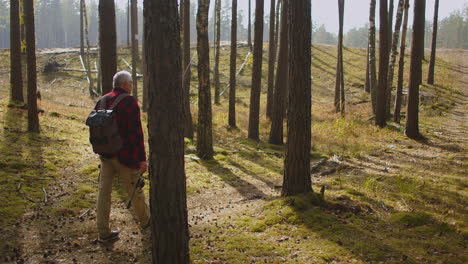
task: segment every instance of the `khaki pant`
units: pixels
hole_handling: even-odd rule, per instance
[[[129,199],[133,193],[140,174],[138,169],[129,168],[119,162],[117,158],[108,159],[101,157],[101,168],[99,184],[99,189],[97,205],[97,222],[98,232],[100,237],[106,237],[110,235],[109,219],[111,203],[112,182],[115,174],[118,175],[128,195]],[[149,211],[145,201],[144,193],[142,189],[138,188],[135,193],[132,202],[132,207],[138,218],[142,228],[146,227],[149,223],[150,219]]]

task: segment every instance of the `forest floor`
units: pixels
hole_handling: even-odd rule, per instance
[[[186,140],[186,165],[191,256],[192,263],[468,263],[467,165],[468,121],[468,52],[459,50],[445,50],[439,53],[436,69],[436,86],[422,86],[420,125],[424,140],[414,141],[403,136],[404,125],[392,123],[382,130],[372,124],[368,94],[362,91],[366,56],[366,50],[346,48],[344,53],[347,94],[347,115],[343,119],[333,111],[334,67],[336,60],[336,48],[329,46],[313,46],[313,72],[312,177],[314,193],[287,198],[280,198],[284,148],[267,144],[269,121],[264,117],[266,92],[262,94],[261,142],[247,140],[248,105],[251,68],[251,57],[239,79],[237,106],[238,130],[227,130],[227,98],[223,97],[221,105],[213,105],[215,156],[213,161],[203,161],[196,158],[194,142]],[[97,241],[95,205],[98,179],[98,158],[92,153],[84,120],[95,102],[89,98],[84,74],[76,72],[39,73],[39,82],[42,98],[38,106],[45,111],[40,114],[41,134],[26,133],[27,115],[21,104],[9,102],[9,52],[2,50],[0,56],[0,263],[151,263],[151,243],[149,234],[142,234],[125,205],[127,198],[116,179],[112,201],[111,226],[121,231],[120,240],[112,244],[102,244]],[[70,68],[81,68],[76,53],[54,54],[42,51],[38,56],[39,67],[52,58]],[[229,49],[221,52],[221,77],[223,90],[228,80]],[[194,67],[192,77],[192,112],[196,124],[196,71]],[[241,48],[238,57],[238,68],[244,60],[247,49]],[[263,64],[263,86],[266,91],[267,64]],[[326,188],[323,200],[318,193],[322,186]],[[427,61],[424,62],[424,77],[427,71]],[[119,62],[121,69],[126,69],[125,63]]]

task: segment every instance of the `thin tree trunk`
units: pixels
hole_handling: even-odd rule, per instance
[[[215,32],[216,36],[215,40],[216,40],[214,44],[216,47],[214,55],[215,55],[214,76],[214,80],[215,90],[214,88],[215,96],[215,104],[220,104],[220,81],[219,72],[220,50],[220,37],[221,27],[220,23],[221,11],[221,0],[215,0],[216,2],[215,17],[216,17],[215,24],[216,24],[215,28],[216,28]]]
[[[190,41],[190,0],[183,0],[183,12],[182,16],[184,17],[183,22],[183,69],[182,76],[184,91],[184,129],[185,127],[184,134],[185,138],[193,139],[193,129],[192,116],[190,106],[190,92],[191,70],[191,64]]]
[[[127,47],[130,48],[131,46],[131,37],[130,39],[131,33],[131,1],[133,0],[127,0],[127,29],[126,33],[127,37]]]
[[[99,46],[101,47],[100,58],[102,93],[106,94],[112,90],[112,83],[113,77],[117,70],[116,34],[115,7],[114,0],[99,0]]]
[[[264,5],[264,0],[256,0],[255,21],[254,51],[253,61],[252,76],[252,83],[251,92],[249,113],[249,117],[248,138],[255,140],[259,140],[259,127],[260,105],[261,80],[262,70],[263,37],[263,27]]]
[[[394,122],[400,124],[400,115],[402,99],[403,84],[404,78],[405,53],[406,44],[407,28],[408,23],[409,5],[409,0],[405,0],[404,13],[404,19],[403,23],[402,36],[400,44],[399,66],[398,73],[398,79],[396,96],[394,110]]]
[[[148,100],[148,71],[146,59],[146,42],[143,38],[142,45],[142,64],[143,84],[143,92],[142,109],[144,112],[148,112],[149,105]],[[143,32],[145,32],[145,23],[143,23]]]
[[[189,250],[189,235],[186,190],[186,180],[184,164],[184,123],[174,121],[183,119],[183,95],[181,67],[180,31],[177,7],[177,1],[151,0],[153,1],[144,1],[145,38],[147,50],[145,54],[149,72],[148,76],[150,108],[148,124],[150,152],[150,190],[152,243],[152,263],[177,263],[186,264],[190,263]]]
[[[39,126],[39,122],[37,102],[37,84],[36,61],[35,46],[36,42],[35,35],[34,7],[34,0],[24,0],[24,13],[26,33],[26,45],[27,67],[27,84],[28,96],[27,94],[28,102],[28,131],[38,133],[40,132]]]
[[[275,37],[276,51],[275,57],[276,59],[279,55],[279,47],[280,25],[280,14],[281,12],[280,7],[282,4],[283,0],[279,0],[277,1],[276,10],[275,9],[276,13],[275,33]],[[274,97],[274,92],[273,95]]]
[[[275,30],[275,0],[271,0],[270,9],[270,16],[269,39],[269,55],[268,78],[267,101],[266,111],[267,113],[267,117],[271,119],[272,115],[274,82],[274,72],[276,60],[276,53]]]
[[[369,61],[370,67],[369,71],[370,79],[370,91],[371,95],[372,107],[373,114],[377,113],[376,112],[376,107],[377,95],[376,97],[377,89],[377,79],[376,56],[376,27],[375,22],[376,4],[376,0],[371,0],[370,4],[369,27]]]
[[[387,103],[386,107],[387,111],[387,118],[390,119],[391,117],[390,111],[391,105],[391,92],[393,87],[394,73],[396,58],[398,54],[398,48],[400,29],[402,24],[402,20],[404,5],[404,0],[399,0],[398,3],[397,14],[395,24],[395,29],[394,29],[392,45],[391,50],[391,54],[388,74],[387,91],[386,97]]]
[[[422,62],[424,51],[425,18],[425,0],[415,0],[414,11],[413,34],[412,38],[411,55],[410,75],[409,80],[408,103],[407,108],[406,129],[405,133],[409,138],[416,139],[421,137],[419,130],[419,85],[421,84],[422,76]]]
[[[273,99],[274,99],[271,128],[268,141],[270,144],[281,145],[283,144],[283,130],[284,122],[283,122],[286,110],[286,95],[288,88],[288,39],[288,11],[289,1],[282,1],[281,14],[281,34],[279,40],[279,48],[278,65],[277,69],[275,87]]]
[[[138,48],[139,50],[138,31],[138,13],[137,0],[131,0],[131,29],[132,51],[132,71],[133,87],[132,92],[135,99],[138,103],[138,90],[137,71],[139,59],[139,53]]]
[[[96,96],[96,92],[94,90],[94,83],[91,71],[91,66],[90,49],[90,45],[88,33],[88,20],[86,6],[85,0],[82,0],[83,4],[83,10],[84,30],[84,37],[86,41],[86,59],[82,56],[83,60],[87,61],[86,62],[87,72],[86,70],[88,81],[89,79],[89,84],[88,88],[89,94],[92,97]]]
[[[11,92],[10,97],[12,101],[20,102],[24,102],[23,91],[22,65],[21,60],[21,51],[20,28],[20,21],[19,0],[11,0],[10,3],[10,78]]]
[[[287,140],[284,170],[284,176],[282,192],[282,196],[289,196],[312,191],[311,185],[310,166],[311,134],[311,36],[311,0],[296,0],[289,2],[290,6],[289,12],[289,35],[290,39],[289,54],[289,75],[290,87],[287,130],[288,139]]]
[[[435,69],[436,51],[437,42],[438,22],[438,16],[439,4],[439,0],[435,0],[434,16],[433,23],[432,43],[431,44],[431,55],[430,59],[428,76],[427,83],[433,85],[434,83],[434,73]]]
[[[388,17],[388,40],[390,41],[392,40],[393,30],[393,22],[394,4],[394,0],[389,0]],[[388,49],[388,57],[391,53],[391,47],[389,44]]]
[[[101,70],[101,63],[100,58],[101,58],[100,54],[101,52],[101,48],[98,43],[98,49],[97,66],[97,92],[99,95],[103,95],[102,91],[102,87]]]
[[[248,8],[248,45],[251,51],[252,51],[252,47],[251,32],[251,0],[249,0],[248,5],[249,5]]]
[[[211,93],[210,88],[209,48],[208,35],[208,20],[209,0],[198,0],[197,29],[198,70],[199,89],[198,112],[197,141],[197,153],[200,158],[205,159],[212,159],[213,155],[212,122]]]
[[[231,43],[230,66],[230,77],[229,100],[229,120],[228,120],[230,128],[236,128],[236,69],[237,47],[237,0],[233,0],[232,3],[231,36]]]
[[[83,59],[84,57],[84,0],[80,0],[80,14],[79,12],[80,18],[80,54]]]
[[[380,36],[379,45],[379,82],[377,91],[376,96],[376,109],[375,124],[383,128],[386,124],[386,90],[388,74],[388,21],[387,4],[387,0],[380,0],[380,27],[379,38]]]
[[[370,93],[370,85],[371,87],[370,80],[370,64],[369,59],[370,61],[369,42],[368,44],[367,51],[366,68],[366,77],[365,81],[364,90],[369,93]]]
[[[344,81],[343,74],[344,76],[343,61],[343,30],[344,8],[344,0],[338,0],[339,18],[339,32],[338,36],[337,59],[336,75],[335,86],[335,98],[334,103],[336,112],[340,112],[344,115]]]

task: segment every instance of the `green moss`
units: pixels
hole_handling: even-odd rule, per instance
[[[391,222],[403,225],[410,227],[415,227],[424,225],[428,224],[432,222],[432,216],[426,213],[415,213],[403,212],[399,212],[390,216],[390,218],[389,218]]]

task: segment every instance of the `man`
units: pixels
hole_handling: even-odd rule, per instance
[[[97,224],[100,241],[105,242],[118,239],[119,231],[110,231],[109,222],[111,200],[112,184],[113,178],[116,174],[120,177],[121,181],[131,200],[132,206],[139,220],[140,227],[144,229],[149,226],[150,218],[148,207],[146,204],[143,189],[136,186],[139,178],[147,169],[146,157],[144,143],[144,139],[140,116],[140,109],[136,100],[131,96],[126,96],[119,102],[114,109],[116,116],[119,133],[123,141],[122,147],[116,154],[100,154],[101,161],[98,198],[97,205]],[[130,94],[133,87],[133,81],[130,73],[126,71],[120,71],[113,76],[113,90],[102,98],[97,104],[95,109],[100,108],[101,101],[105,99],[105,109],[109,108],[120,94]]]

